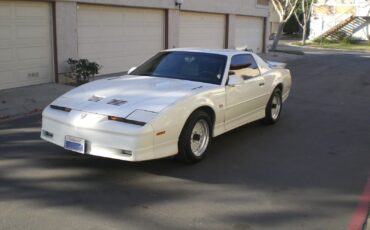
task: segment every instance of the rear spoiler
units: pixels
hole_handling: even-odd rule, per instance
[[[282,69],[286,68],[286,65],[288,64],[284,63],[271,61],[267,61],[267,65],[268,64],[270,68],[275,69]]]

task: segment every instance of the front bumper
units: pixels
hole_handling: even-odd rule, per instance
[[[65,136],[72,136],[86,140],[86,154],[115,159],[129,161],[142,161],[160,158],[175,154],[173,151],[158,151],[159,149],[154,147],[153,128],[149,123],[144,126],[141,126],[108,120],[107,116],[73,110],[68,113],[47,108],[43,111],[41,138],[56,145],[64,147]]]

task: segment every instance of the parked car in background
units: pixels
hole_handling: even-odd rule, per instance
[[[244,51],[205,49],[170,49],[159,53],[137,68],[132,68],[127,75],[95,81],[76,88],[58,98],[45,108],[42,115],[42,129],[41,138],[47,141],[76,152],[109,158],[130,161],[141,161],[173,156],[187,162],[198,162],[205,157],[212,138],[243,125],[261,119],[268,124],[274,124],[279,120],[283,105],[290,92],[291,86],[291,78],[289,70],[285,69],[282,63],[267,63],[254,53]]]

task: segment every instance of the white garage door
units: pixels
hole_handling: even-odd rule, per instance
[[[180,19],[180,47],[194,47],[217,48],[225,48],[225,42],[226,16],[219,14],[198,13],[188,12],[181,12]]]
[[[248,47],[246,48],[251,49],[256,53],[258,53],[263,52],[263,38],[264,22],[263,18],[258,17],[238,16],[237,15],[236,22],[236,46],[237,48],[241,48]]]
[[[90,5],[79,5],[78,12],[78,53],[80,58],[87,58],[104,66],[99,73],[101,74],[116,73],[126,71],[133,66],[137,66],[150,57],[164,48],[164,22],[165,16],[163,10],[142,9],[118,7]]]
[[[35,84],[51,82],[53,78],[53,69],[51,25],[51,12],[49,3],[41,2],[2,1],[0,1],[0,90],[10,88]]]

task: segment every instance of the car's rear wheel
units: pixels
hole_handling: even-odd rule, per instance
[[[266,124],[275,124],[280,119],[280,115],[282,110],[283,105],[282,100],[281,90],[279,88],[275,88],[270,98],[266,107],[265,114],[266,114],[264,119],[261,121]]]
[[[194,112],[189,118],[186,123],[181,133],[178,144],[179,153],[176,157],[179,161],[190,163],[195,163],[201,161],[205,156],[207,152],[208,147],[211,140],[211,132],[212,122],[210,116],[205,112],[200,110]]]

